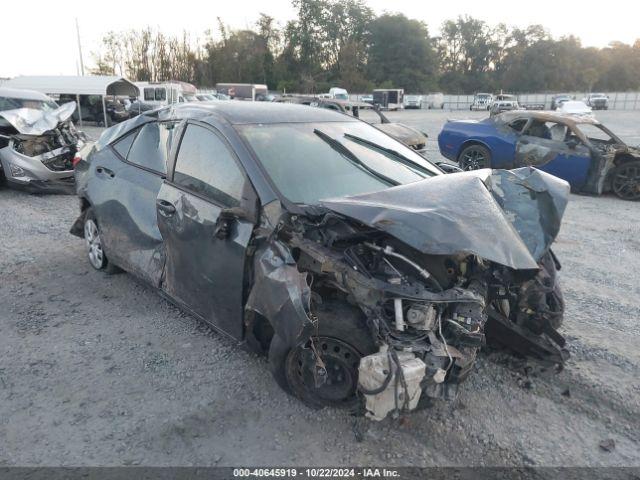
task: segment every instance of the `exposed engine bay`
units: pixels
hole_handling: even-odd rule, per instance
[[[86,136],[75,128],[70,118],[75,108],[74,102],[62,106],[52,112],[47,112],[25,108],[0,112],[0,168],[9,184],[26,188],[33,191],[57,191],[65,193],[73,193],[73,158],[86,141]]]
[[[548,246],[556,234],[568,189],[564,181],[542,188],[541,181],[557,181],[532,169],[520,169],[517,173],[501,172],[480,182],[475,174],[460,176],[461,181],[485,191],[492,180],[494,194],[510,215],[511,234],[526,237],[530,254],[519,257],[513,245],[508,258],[487,259],[499,253],[469,243],[469,239],[484,243],[498,240],[474,238],[473,226],[468,225],[467,237],[448,241],[449,253],[432,246],[417,249],[411,240],[429,243],[428,231],[431,227],[434,239],[447,232],[433,215],[419,217],[426,222],[413,221],[413,229],[391,235],[398,213],[411,211],[409,198],[417,196],[428,211],[428,203],[420,193],[421,182],[343,201],[324,202],[333,211],[320,211],[280,220],[269,236],[273,243],[257,254],[256,283],[249,296],[248,308],[269,319],[275,332],[270,355],[278,355],[278,345],[299,349],[288,386],[301,399],[316,406],[342,406],[338,391],[363,398],[367,416],[377,420],[414,409],[432,399],[454,399],[461,383],[471,374],[478,350],[488,343],[552,364],[562,364],[567,355],[562,337],[556,330],[561,324],[564,305],[555,273],[561,267]],[[370,337],[349,349],[322,335],[324,304],[348,305],[361,317],[360,338]],[[537,217],[547,217],[541,222],[518,223],[530,216],[534,202],[540,202],[536,208],[550,209]],[[267,279],[287,282],[286,292],[268,286],[268,300],[261,290]],[[483,220],[498,230],[504,211],[493,219],[485,213]],[[441,204],[437,183],[431,178],[429,188]],[[376,209],[375,221],[370,221],[365,209]],[[459,216],[452,224],[464,229],[465,220]],[[346,379],[358,377],[357,385],[344,385]],[[292,322],[293,315],[304,315],[304,322]],[[342,317],[330,321],[345,324],[350,319]],[[555,205],[549,192],[558,189]],[[390,197],[404,198],[395,204]],[[311,399],[312,391],[322,399]],[[350,408],[361,404],[348,401]],[[520,195],[528,190],[528,200]],[[359,355],[359,363],[349,361]]]

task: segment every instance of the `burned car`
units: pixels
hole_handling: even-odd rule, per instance
[[[305,96],[292,96],[281,96],[276,101],[280,103],[293,103],[311,106],[333,110],[352,115],[357,118],[360,118],[360,112],[364,110],[373,110],[379,118],[380,123],[371,123],[371,124],[412,149],[422,154],[426,153],[427,134],[405,124],[390,121],[382,112],[378,106],[373,106],[366,102]]]
[[[86,137],[76,129],[70,119],[75,109],[75,103],[69,103],[59,106],[46,95],[33,91],[1,88],[0,93],[0,172],[9,186],[18,187],[34,192],[43,192],[74,193],[73,159],[78,151],[84,144]]]
[[[464,120],[447,122],[438,137],[439,148],[442,155],[451,160],[457,161],[464,171],[489,167],[510,169],[526,166],[532,166],[566,180],[570,184],[572,191],[598,195],[611,191],[624,200],[640,200],[640,149],[627,145],[594,117],[588,114],[568,114],[556,112],[512,111],[479,121]]]
[[[472,371],[478,350],[488,342],[553,365],[565,361],[564,338],[557,332],[565,308],[557,279],[558,261],[549,248],[558,232],[568,196],[567,182],[530,168],[445,174],[422,156],[363,121],[324,109],[260,102],[220,102],[174,106],[141,115],[106,131],[75,169],[81,212],[70,232],[84,238],[89,262],[96,270],[125,270],[153,286],[161,295],[235,341],[267,354],[273,376],[281,387],[311,407],[340,407],[378,419],[424,406],[431,399],[450,399]]]

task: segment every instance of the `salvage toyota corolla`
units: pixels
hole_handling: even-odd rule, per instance
[[[556,275],[560,265],[549,247],[558,233],[569,190],[567,182],[531,168],[509,171],[488,169],[447,175],[417,153],[364,122],[328,110],[281,104],[223,102],[177,106],[148,112],[105,131],[86,159],[75,168],[81,213],[71,232],[85,239],[90,265],[100,270],[124,269],[154,286],[166,298],[238,342],[266,353],[275,379],[286,390],[312,407],[342,407],[377,419],[424,405],[432,398],[451,398],[472,370],[478,350],[487,342],[551,364],[562,364],[566,357],[563,338],[557,331],[565,308]]]

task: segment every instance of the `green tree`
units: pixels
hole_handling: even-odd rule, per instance
[[[385,14],[375,19],[371,24],[369,41],[368,76],[377,85],[391,85],[412,92],[424,92],[434,87],[437,70],[437,58],[426,25],[419,21],[410,19],[401,14]]]

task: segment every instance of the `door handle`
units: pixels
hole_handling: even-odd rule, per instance
[[[166,217],[172,216],[176,211],[176,210],[175,206],[171,203],[165,200],[157,200],[156,202],[156,206],[160,214]]]
[[[97,166],[96,168],[96,172],[99,174],[103,174],[107,175],[111,178],[113,178],[115,177],[115,173],[111,170],[107,168],[101,166]]]

